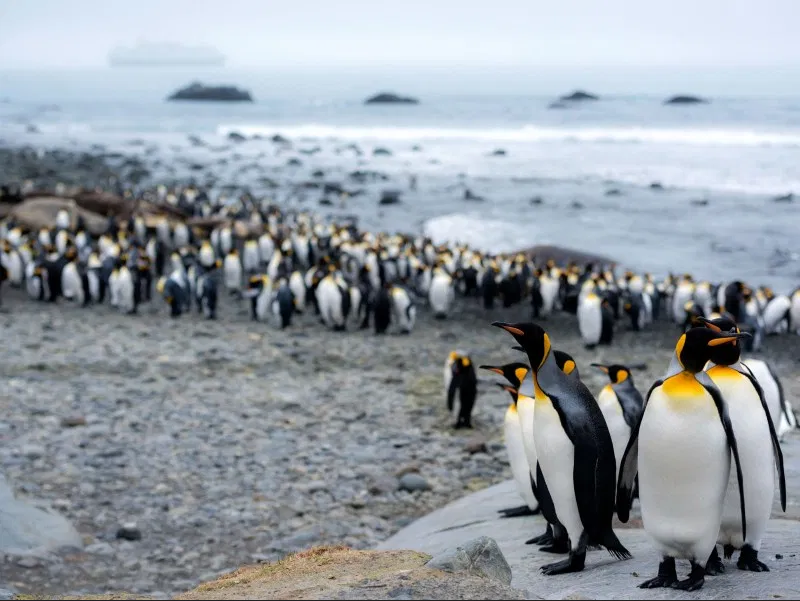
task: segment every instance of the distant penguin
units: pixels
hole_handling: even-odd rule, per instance
[[[601,300],[599,296],[592,291],[580,300],[577,310],[579,330],[583,342],[586,347],[590,349],[595,347],[600,342],[603,326],[603,318],[601,306]]]
[[[764,328],[767,335],[783,334],[789,332],[791,318],[791,314],[793,301],[787,295],[778,295],[771,298],[768,302],[763,312]]]
[[[218,296],[218,287],[216,275],[208,272],[198,277],[196,292],[202,312],[207,319],[212,320],[216,319],[217,304]]]
[[[744,530],[746,521],[742,474],[737,444],[727,406],[719,390],[703,370],[715,347],[735,342],[742,334],[725,335],[702,327],[695,327],[680,336],[667,375],[653,385],[648,393],[641,418],[633,429],[621,464],[617,497],[617,513],[623,523],[628,521],[635,478],[638,472],[641,509],[644,526],[662,557],[657,576],[640,584],[640,588],[671,587],[689,591],[697,590],[703,586],[707,562],[716,544],[730,472],[733,453],[741,503],[740,519]],[[686,580],[678,581],[675,558],[689,559],[692,572]]]
[[[260,270],[261,259],[257,242],[255,239],[245,240],[242,252],[242,267],[246,275],[252,275]]]
[[[477,378],[474,365],[468,355],[460,351],[454,351],[449,354],[445,363],[444,376],[446,396],[448,411],[457,418],[453,428],[472,428],[471,417],[477,394]]]
[[[782,451],[760,385],[748,368],[740,362],[740,346],[735,343],[714,346],[706,372],[718,388],[726,404],[737,443],[742,474],[747,536],[743,534],[738,479],[731,469],[717,544],[723,544],[725,558],[730,557],[735,549],[741,550],[737,563],[739,569],[760,572],[769,570],[765,563],[758,561],[758,555],[771,513],[774,495],[773,465],[777,465],[781,507],[786,512],[786,487]],[[740,331],[733,320],[725,318],[701,320],[705,327],[722,334],[735,334]],[[706,566],[706,573],[720,573],[725,569],[715,547]]]
[[[320,282],[317,288],[316,293],[317,301],[319,305],[321,317],[326,326],[336,331],[344,331],[346,328],[346,319],[350,306],[350,296],[348,290],[340,285],[333,273],[328,273]]]
[[[615,486],[615,460],[612,440],[600,410],[593,396],[581,381],[566,375],[557,365],[549,337],[541,327],[533,323],[509,323],[495,322],[491,324],[509,332],[525,350],[531,364],[535,395],[534,437],[539,467],[551,497],[559,521],[566,529],[570,545],[569,557],[563,561],[545,565],[541,569],[547,576],[583,570],[588,546],[602,546],[618,558],[629,558],[630,554],[618,539],[612,528]]]
[[[26,289],[30,298],[40,301],[45,301],[50,297],[50,293],[48,283],[48,271],[39,263],[31,262],[26,267]]]
[[[275,243],[269,233],[263,233],[258,240],[258,245],[260,260],[262,265],[267,265],[272,258],[275,248]]]
[[[209,241],[206,240],[202,242],[198,255],[198,261],[201,266],[208,269],[212,267],[215,263],[215,255],[213,247]]]
[[[237,251],[233,248],[225,257],[223,263],[223,271],[225,287],[229,294],[234,296],[240,294],[242,283],[242,265]]]
[[[65,299],[74,302],[78,305],[83,306],[86,300],[82,278],[76,259],[74,258],[64,266],[61,276],[61,281],[62,293]]]
[[[440,267],[434,271],[428,292],[428,299],[435,318],[440,319],[446,318],[449,312],[454,299],[454,293],[453,280],[451,276]]]
[[[62,230],[66,230],[70,229],[70,219],[69,214],[65,209],[60,209],[57,213],[55,221],[57,229]]]
[[[401,333],[410,334],[414,327],[416,320],[416,307],[410,296],[408,291],[402,286],[396,285],[391,287],[392,319],[397,325]]]
[[[484,309],[489,310],[494,309],[494,301],[498,294],[498,284],[496,280],[497,273],[493,266],[491,266],[482,273],[480,286]]]
[[[599,342],[599,344],[605,345],[609,345],[613,342],[614,326],[614,312],[608,300],[604,298],[601,302],[601,332]]]
[[[792,333],[800,335],[800,287],[792,293],[791,299],[790,318],[789,320]]]
[[[671,315],[676,324],[684,324],[686,312],[685,308],[688,302],[694,303],[693,299],[695,287],[690,277],[686,276],[679,282],[672,297],[672,306]]]
[[[291,325],[291,319],[294,312],[294,305],[295,297],[288,283],[285,279],[281,279],[278,284],[278,288],[273,299],[273,312],[279,320],[281,329],[285,329]]]
[[[170,308],[170,317],[175,318],[180,317],[186,304],[185,296],[187,292],[175,278],[162,276],[158,281],[156,287],[158,293],[162,295],[165,301]]]
[[[264,321],[267,319],[273,294],[273,288],[270,279],[265,275],[257,275],[248,277],[247,289],[245,295],[250,300],[251,319],[255,321]]]
[[[391,322],[392,305],[391,288],[391,284],[387,284],[380,287],[375,295],[372,308],[373,320],[375,334],[385,334]]]
[[[643,399],[641,393],[637,390],[630,371],[627,367],[618,364],[606,365],[592,363],[591,365],[605,373],[610,378],[610,383],[605,385],[598,396],[597,400],[609,429],[613,443],[618,475],[621,461],[630,436],[631,430],[639,420],[643,405]]]
[[[137,309],[135,290],[134,292],[135,283],[134,276],[128,266],[124,264],[118,268],[116,284],[116,294],[117,306],[120,311],[129,314],[135,313]]]
[[[306,287],[302,273],[299,271],[292,271],[288,284],[294,298],[294,308],[297,313],[304,313],[306,306]]]
[[[101,303],[103,299],[105,283],[101,276],[102,263],[96,253],[92,253],[88,258],[87,263],[86,275],[88,282],[89,293],[93,303]]]
[[[4,242],[4,248],[0,250],[0,265],[5,269],[6,279],[11,286],[16,287],[20,287],[23,281],[25,272],[25,265],[21,253],[16,249],[12,247],[10,243]]]

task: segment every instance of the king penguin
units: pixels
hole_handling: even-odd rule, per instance
[[[471,359],[466,353],[459,351],[452,351],[445,362],[444,379],[448,411],[457,418],[453,428],[472,428],[471,417],[477,394],[477,378],[474,366]]]
[[[580,380],[566,375],[557,365],[548,334],[538,324],[493,322],[493,326],[499,327],[510,333],[526,351],[531,364],[535,395],[534,439],[540,468],[552,498],[557,517],[566,529],[570,544],[569,558],[541,567],[546,576],[580,571],[584,568],[587,546],[602,546],[618,558],[631,558],[630,554],[618,539],[612,528],[614,505],[615,458],[610,433],[595,399]]]
[[[776,432],[760,385],[749,369],[740,362],[740,345],[735,342],[713,347],[707,374],[719,389],[727,405],[737,442],[742,469],[744,498],[747,511],[747,538],[743,537],[739,508],[739,494],[737,482],[733,472],[729,478],[720,530],[717,542],[723,545],[725,558],[731,557],[734,549],[741,549],[737,564],[738,569],[760,572],[769,570],[766,565],[758,560],[758,553],[771,513],[774,495],[773,460],[777,467],[782,510],[786,511],[786,486],[782,453]],[[733,321],[726,317],[713,320],[699,319],[708,329],[723,333],[739,333],[739,329]],[[718,573],[725,570],[715,548],[706,567],[706,573]]]
[[[635,386],[630,370],[623,365],[615,364],[606,366],[596,363],[590,364],[608,375],[611,382],[602,388],[597,400],[607,424],[612,438],[616,462],[617,474],[626,447],[630,437],[631,430],[638,421],[641,414],[643,403],[642,395]]]
[[[641,418],[634,428],[624,454],[618,479],[617,508],[619,519],[624,523],[628,521],[635,478],[639,474],[639,495],[644,526],[662,557],[657,576],[640,584],[640,588],[674,587],[683,590],[697,590],[703,586],[706,564],[716,544],[731,466],[730,456],[733,452],[740,496],[742,529],[746,531],[745,500],[737,444],[727,407],[719,390],[703,370],[710,358],[714,347],[736,341],[744,334],[722,334],[706,328],[692,328],[678,339],[672,361],[664,379],[655,382],[646,397]],[[678,582],[675,558],[689,559],[692,572],[687,579]]]
[[[533,475],[535,471],[535,465],[531,470],[525,450],[522,427],[517,409],[519,395],[518,390],[530,370],[526,364],[519,362],[499,366],[481,365],[479,369],[484,369],[505,377],[511,385],[510,387],[498,382],[498,385],[510,393],[512,401],[505,414],[504,427],[504,440],[512,473],[520,495],[525,502],[522,506],[505,509],[498,512],[505,518],[518,517],[528,515],[534,515],[539,512],[539,504],[534,491]]]

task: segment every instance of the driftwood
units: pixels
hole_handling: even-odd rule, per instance
[[[539,263],[543,263],[551,259],[558,265],[565,265],[570,262],[574,262],[581,265],[585,265],[591,263],[613,267],[619,263],[616,260],[600,255],[552,245],[538,245],[523,249],[516,252],[524,254],[534,259]]]
[[[21,225],[35,230],[54,226],[58,212],[63,209],[70,215],[71,227],[76,228],[78,216],[83,218],[87,231],[93,235],[101,235],[106,231],[108,223],[106,217],[80,207],[74,200],[54,196],[48,197],[29,198],[22,203],[14,206],[9,213],[9,217],[13,218]]]

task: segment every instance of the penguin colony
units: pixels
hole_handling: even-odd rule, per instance
[[[543,552],[568,555],[565,559],[541,567],[546,576],[583,570],[588,549],[602,547],[621,560],[631,556],[611,527],[614,512],[626,524],[633,501],[638,498],[644,527],[662,558],[655,576],[639,585],[643,588],[670,587],[690,591],[701,589],[706,575],[718,575],[726,570],[716,545],[721,545],[726,559],[738,551],[737,568],[757,572],[769,570],[757,557],[772,510],[776,471],[781,508],[786,510],[786,485],[779,435],[792,426],[784,406],[770,410],[765,389],[780,384],[767,364],[756,362],[758,375],[741,356],[745,341],[753,339],[728,312],[712,318],[696,316],[678,339],[667,371],[642,396],[628,366],[591,364],[609,378],[596,399],[582,381],[573,357],[555,348],[547,332],[537,323],[491,323],[512,335],[529,361],[479,366],[506,378],[499,386],[511,395],[504,423],[505,441],[514,480],[525,505],[500,511],[505,518],[541,513],[548,525],[544,533],[525,542],[540,545]],[[690,573],[684,580],[677,578],[676,559],[689,560]],[[452,352],[448,366],[462,355]]]
[[[487,310],[530,302],[533,319],[543,319],[557,311],[575,315],[582,340],[587,347],[612,343],[616,327],[644,330],[656,319],[667,318],[687,328],[695,316],[713,318],[724,312],[732,314],[741,328],[754,336],[746,341],[747,350],[758,350],[768,334],[800,333],[800,287],[789,295],[775,293],[768,287],[753,288],[739,281],[714,284],[685,275],[656,281],[651,275],[627,272],[619,278],[611,267],[535,260],[521,253],[490,254],[459,244],[436,245],[425,237],[361,231],[351,223],[328,223],[307,212],[285,211],[249,197],[212,200],[206,192],[193,187],[171,190],[163,186],[142,193],[142,198],[179,208],[186,214],[203,219],[220,218],[217,227],[190,227],[186,221],[171,217],[154,218],[135,212],[127,221],[110,218],[106,233],[91,237],[81,220],[62,209],[51,227],[31,230],[8,218],[0,223],[0,295],[4,284],[25,288],[32,299],[52,302],[62,298],[84,306],[105,303],[132,314],[156,292],[175,318],[193,309],[210,319],[216,318],[218,302],[223,299],[249,303],[251,318],[289,328],[297,315],[311,311],[332,331],[374,327],[375,334],[412,332],[420,309],[427,306],[436,318],[447,318],[457,300],[481,303]]]

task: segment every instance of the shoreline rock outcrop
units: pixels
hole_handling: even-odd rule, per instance
[[[403,96],[394,93],[386,92],[381,92],[365,100],[364,104],[419,104],[419,100],[413,97]]]
[[[169,101],[208,101],[231,102],[254,102],[250,92],[233,86],[209,86],[196,81],[175,92],[166,99]]]

